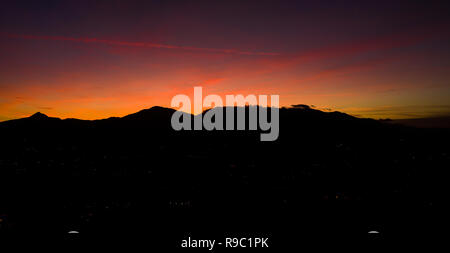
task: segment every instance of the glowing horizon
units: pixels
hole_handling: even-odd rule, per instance
[[[182,93],[192,96],[193,86],[203,86],[205,93],[222,95],[280,94],[280,106],[287,107],[297,104],[307,104],[323,110],[329,109],[360,117],[401,119],[450,115],[449,57],[450,53],[450,23],[444,7],[434,4],[413,4],[406,6],[389,3],[369,4],[307,4],[242,3],[174,4],[165,3],[115,2],[106,6],[94,3],[90,5],[76,1],[68,1],[63,3],[33,4],[8,3],[1,11],[3,26],[0,38],[0,121],[30,116],[37,111],[60,118],[99,119],[130,114],[154,106],[170,107],[171,97]]]

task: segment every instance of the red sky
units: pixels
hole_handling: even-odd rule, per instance
[[[90,119],[122,116],[156,105],[169,107],[172,96],[182,93],[192,96],[194,86],[202,86],[204,95],[211,94],[275,94],[280,95],[280,105],[306,104],[345,112],[363,117],[386,118],[412,118],[450,114],[450,34],[449,9],[445,2],[401,3],[380,2],[366,3],[343,1],[339,3],[321,2],[299,3],[274,1],[210,3],[212,2],[177,3],[114,1],[38,1],[14,1],[5,5],[0,12],[1,21],[0,48],[0,121],[31,115],[37,111],[56,117]]]

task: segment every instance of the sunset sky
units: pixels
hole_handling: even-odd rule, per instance
[[[410,1],[310,1],[202,1],[189,2],[173,1],[3,1],[0,10],[0,121],[27,116],[39,111],[53,117],[91,119],[122,116],[156,105],[170,107],[171,98],[178,94],[193,95],[193,86],[203,86],[203,94],[244,94],[279,94],[282,107],[297,104],[314,105],[318,108],[337,110],[361,117],[386,118],[414,118],[450,115],[450,5],[443,2],[423,1],[417,4]]]

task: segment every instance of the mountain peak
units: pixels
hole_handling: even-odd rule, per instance
[[[49,118],[48,116],[40,112],[37,112],[31,116],[30,117],[30,118],[35,119],[45,119]]]
[[[170,117],[175,110],[173,109],[157,106],[155,106],[150,108],[141,110],[141,111],[122,117],[125,119],[153,119],[156,117],[162,117],[166,118],[167,117],[171,118]]]

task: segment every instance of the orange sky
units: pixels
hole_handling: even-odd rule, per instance
[[[279,94],[281,107],[299,104],[314,105],[318,108],[338,110],[362,117],[387,118],[413,118],[450,114],[449,55],[450,38],[447,16],[437,11],[440,6],[419,6],[397,9],[389,5],[373,11],[371,6],[358,6],[358,12],[353,11],[354,5],[332,8],[311,4],[307,6],[277,6],[262,4],[257,8],[232,4],[218,7],[214,5],[191,6],[182,5],[141,6],[120,1],[109,6],[85,6],[73,1],[49,6],[25,6],[11,4],[2,11],[4,31],[0,36],[0,121],[28,116],[38,111],[54,117],[92,119],[122,116],[156,105],[169,107],[172,96],[183,93],[192,96],[194,86],[203,86],[203,95],[212,94],[224,95],[229,94]]]

